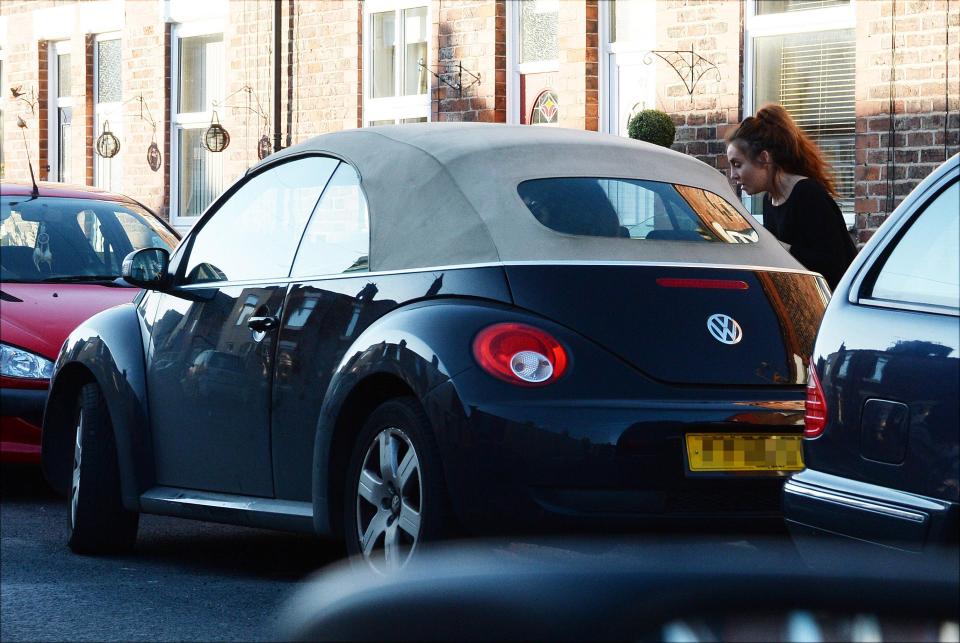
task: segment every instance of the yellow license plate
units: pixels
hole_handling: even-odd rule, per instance
[[[802,435],[751,434],[685,434],[689,467],[692,472],[756,471],[796,471],[804,468],[802,453]]]

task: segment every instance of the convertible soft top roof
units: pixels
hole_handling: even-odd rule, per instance
[[[343,131],[318,136],[265,159],[261,166],[310,152],[337,156],[357,168],[368,202],[371,220],[371,271],[493,262],[547,261],[638,261],[745,265],[804,270],[745,210],[723,174],[694,158],[668,149],[612,135],[568,129],[476,123],[429,123],[386,126]],[[521,200],[516,186],[524,180],[549,177],[600,177],[641,179],[683,184],[707,190],[728,199],[759,233],[759,243],[735,244],[688,241],[662,241],[574,236],[553,231],[540,224]]]

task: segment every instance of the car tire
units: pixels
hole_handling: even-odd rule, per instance
[[[396,571],[408,564],[422,543],[438,539],[447,534],[452,523],[450,507],[441,462],[428,419],[417,400],[411,397],[391,399],[377,407],[367,419],[357,438],[347,470],[344,499],[344,529],[347,550],[353,560],[380,573]]]
[[[69,546],[74,552],[82,554],[109,554],[129,551],[135,542],[140,514],[126,509],[122,506],[117,452],[108,410],[99,386],[95,383],[88,383],[80,390],[75,417],[75,443],[69,512]]]

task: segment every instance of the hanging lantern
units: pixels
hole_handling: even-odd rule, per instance
[[[259,139],[258,146],[258,158],[261,160],[265,158],[271,154],[272,148],[270,140],[268,136],[264,135]]]
[[[160,168],[162,159],[160,150],[154,140],[149,146],[147,152],[147,162],[152,171],[156,172]]]
[[[98,155],[104,158],[109,159],[113,158],[120,150],[120,143],[116,136],[109,130],[109,121],[104,121],[103,129],[101,134],[98,138],[96,142],[95,148]]]
[[[204,146],[209,152],[219,153],[224,151],[228,146],[230,141],[230,137],[228,133],[219,122],[216,111],[214,111],[212,117],[211,124],[206,131],[204,137]]]

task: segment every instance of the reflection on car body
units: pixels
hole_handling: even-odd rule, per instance
[[[799,448],[807,362],[828,293],[820,277],[804,270],[742,208],[723,175],[685,155],[616,137],[579,132],[474,124],[429,124],[364,129],[325,135],[269,157],[217,200],[171,258],[164,277],[140,282],[132,275],[140,254],[130,257],[131,279],[148,290],[139,304],[90,320],[61,353],[45,430],[45,469],[55,486],[67,487],[74,469],[82,500],[86,465],[71,457],[84,419],[108,412],[116,442],[118,488],[97,490],[121,517],[144,511],[337,535],[378,570],[403,566],[421,542],[444,536],[455,522],[474,532],[642,523],[674,516],[777,521],[784,475],[802,466]],[[183,382],[205,381],[198,364],[220,354],[231,354],[229,372],[240,402],[225,388],[210,385],[203,396],[182,395]],[[70,543],[79,551],[130,545],[137,531],[132,517],[126,532],[106,544],[97,528],[75,524]],[[710,333],[709,318],[720,313],[741,327],[739,342],[723,343]],[[86,350],[104,343],[117,358],[103,365],[86,362]],[[118,371],[135,381],[135,392],[115,390],[109,382]]]
[[[795,476],[785,488],[785,514],[798,543],[811,559],[820,559],[817,543],[830,534],[891,548],[919,552],[946,545],[954,551],[955,571],[960,521],[960,301],[960,225],[957,205],[960,201],[960,157],[954,156],[916,188],[878,231],[845,275],[826,313],[816,344],[808,398],[807,455],[809,469]]]

